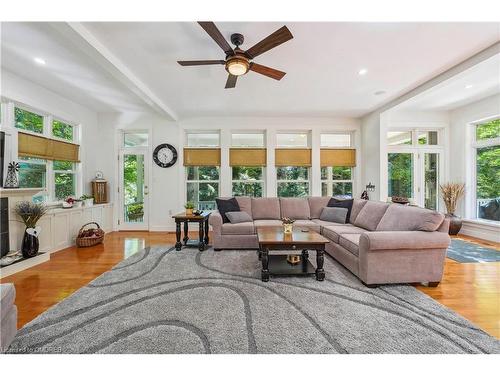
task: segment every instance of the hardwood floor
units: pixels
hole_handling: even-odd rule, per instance
[[[1,283],[14,283],[16,287],[16,302],[18,309],[18,326],[21,327],[52,306],[68,296],[120,262],[124,257],[150,245],[175,243],[175,234],[164,232],[114,232],[106,235],[104,244],[89,248],[78,248],[72,247],[52,254],[50,261],[10,276],[1,279]],[[432,288],[419,285],[416,288],[465,317],[495,337],[500,338],[500,262],[492,263],[476,263],[462,264],[446,258],[444,278],[438,287]],[[500,244],[479,240],[464,236],[459,237],[482,245],[500,250]],[[192,238],[196,238],[197,233],[192,232]]]

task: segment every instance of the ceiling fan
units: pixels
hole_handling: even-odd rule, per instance
[[[242,34],[236,33],[231,35],[231,41],[236,47],[233,49],[226,40],[217,27],[213,22],[197,22],[225,52],[225,60],[178,61],[179,65],[186,66],[211,65],[225,65],[225,69],[229,74],[226,82],[225,89],[235,87],[238,76],[246,74],[250,70],[264,75],[277,80],[281,80],[286,73],[269,67],[252,62],[251,60],[269,50],[293,38],[294,37],[285,25],[247,50],[242,50],[239,46],[243,44],[244,38]]]

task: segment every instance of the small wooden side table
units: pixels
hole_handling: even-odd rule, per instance
[[[176,226],[176,242],[175,247],[177,251],[180,251],[184,242],[184,246],[196,246],[200,251],[204,251],[209,242],[208,232],[209,230],[209,226],[208,222],[211,212],[204,212],[199,215],[186,215],[185,212],[182,212],[171,217],[175,220]],[[188,236],[188,222],[197,222],[199,225],[199,240],[190,240]],[[185,224],[184,225],[184,236],[181,243],[181,223]]]

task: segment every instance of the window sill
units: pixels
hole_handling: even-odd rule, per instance
[[[64,212],[70,212],[83,210],[95,208],[104,207],[111,205],[113,204],[111,203],[106,203],[102,204],[95,204],[91,206],[84,206],[67,208],[63,208],[56,206],[49,208],[49,214],[56,214]]]
[[[476,225],[489,227],[494,228],[500,228],[500,222],[490,221],[491,220],[473,219],[463,219],[462,221],[465,223]]]

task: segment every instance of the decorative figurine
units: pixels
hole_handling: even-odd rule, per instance
[[[19,188],[19,182],[18,178],[17,173],[19,169],[19,164],[16,162],[13,162],[9,163],[6,177],[4,185],[4,188]]]

